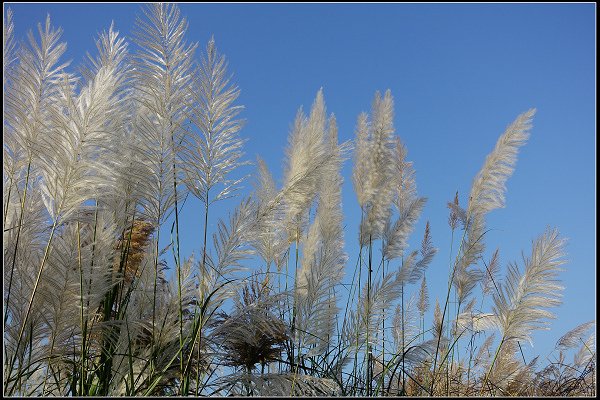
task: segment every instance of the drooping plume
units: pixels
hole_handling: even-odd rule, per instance
[[[565,240],[560,238],[557,230],[548,230],[534,242],[531,257],[525,260],[525,271],[521,274],[516,264],[510,264],[506,283],[498,294],[494,294],[494,313],[497,318],[505,340],[531,340],[531,333],[537,329],[548,329],[546,319],[555,317],[547,308],[559,306],[562,288],[557,282],[557,275],[560,270],[560,266],[566,262],[562,257]]]
[[[467,231],[462,253],[456,269],[456,275],[453,283],[457,291],[459,302],[463,302],[470,294],[483,275],[479,270],[469,268],[479,260],[485,248],[483,237],[485,230],[485,215],[490,211],[497,208],[504,207],[506,187],[506,181],[513,173],[519,148],[526,143],[531,127],[531,120],[535,112],[535,108],[530,110],[518,116],[516,120],[508,126],[504,133],[499,138],[493,151],[488,155],[482,168],[474,179],[466,212],[466,227]]]

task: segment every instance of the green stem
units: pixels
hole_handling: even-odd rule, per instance
[[[179,316],[179,336],[180,348],[183,348],[183,319],[182,298],[181,285],[182,287],[181,276],[180,251],[179,232],[179,218],[177,188],[177,179],[175,157],[176,152],[175,143],[172,125],[173,125],[172,121],[170,122],[171,128],[171,142],[173,157],[172,167],[173,169],[173,184],[175,208],[175,219],[176,241],[176,255],[174,252],[175,265],[177,272],[178,284]],[[183,369],[183,357],[180,357],[180,375],[182,386],[184,382]]]
[[[498,347],[496,351],[493,359],[483,381],[480,393],[480,397],[483,393],[484,389],[486,385],[493,367],[498,356],[502,345],[503,345],[505,338],[504,334],[503,336]]]
[[[77,235],[78,257],[78,263],[80,278],[80,305],[81,311],[80,315],[81,321],[82,338],[81,351],[81,368],[80,389],[79,393],[84,393],[85,387],[85,378],[84,380],[85,372],[86,348],[85,349],[86,341],[86,325],[84,314],[84,282],[82,265],[81,246],[80,223],[81,222],[77,221]]]
[[[430,390],[430,396],[433,396],[434,387],[436,374],[437,358],[439,353],[439,349],[441,338],[443,331],[445,317],[452,287],[453,280],[456,272],[456,268],[458,264],[460,253],[461,253],[469,223],[469,216],[467,216],[467,221],[465,225],[462,238],[460,244],[453,266],[449,281],[444,307],[442,315],[442,319],[440,329],[440,334],[438,338],[436,348],[436,352],[434,358],[434,363],[432,373],[432,378]],[[454,230],[452,230],[452,240],[451,247],[453,242],[453,234]],[[450,259],[452,259],[452,255],[450,255]]]
[[[208,219],[209,215],[209,190],[207,190],[206,197],[204,202],[205,206],[204,213],[204,221],[203,244],[203,251],[202,266],[201,273],[204,274],[206,264],[207,246]],[[198,340],[198,356],[196,362],[196,376],[195,395],[198,396],[199,394],[200,378],[200,352],[202,344],[202,328],[203,324],[202,315],[201,316],[200,327],[197,334]],[[193,349],[195,344],[195,340],[193,340],[191,349]]]
[[[45,248],[43,258],[35,281],[31,296],[29,300],[27,310],[24,317],[22,324],[19,331],[18,339],[10,365],[12,369],[16,360],[21,343],[24,331],[27,324],[27,321],[31,312],[34,299],[37,289],[39,285],[41,276],[46,262],[49,255],[51,243],[57,226],[57,220],[55,220],[52,226],[48,242]],[[16,384],[13,386],[8,395],[11,395],[15,388]],[[19,364],[19,373],[23,366]],[[7,376],[7,382],[10,378],[10,372]]]
[[[23,198],[21,202],[21,211],[18,224],[17,231],[17,235],[14,248],[10,275],[9,280],[7,297],[5,310],[4,321],[4,327],[6,328],[10,298],[13,277],[17,255],[18,247],[23,220],[25,203],[27,195],[28,183],[29,178],[30,174],[31,162],[31,157],[29,160],[26,176]],[[4,219],[6,220],[6,215]],[[10,196],[10,190],[9,193]]]
[[[402,359],[402,394],[405,394],[405,383],[406,385],[405,376],[405,359],[404,355],[406,351],[405,346],[405,317],[404,294],[404,283],[402,283],[401,288],[401,317],[402,335],[401,333],[402,351],[403,356]]]
[[[372,374],[371,355],[372,351],[370,343],[369,332],[370,309],[371,294],[372,276],[372,238],[369,234],[369,247],[368,270],[367,295],[366,312],[366,319],[367,323],[366,330],[367,357],[367,380],[366,384],[367,390],[367,396],[371,396],[372,388]]]

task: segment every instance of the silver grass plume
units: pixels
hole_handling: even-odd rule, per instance
[[[288,245],[283,224],[283,213],[281,207],[273,206],[273,202],[278,194],[275,184],[275,182],[264,161],[258,157],[257,162],[259,175],[254,197],[256,204],[256,219],[255,232],[252,236],[252,245],[257,251],[265,262],[268,268],[274,261],[279,272],[281,270],[283,254],[286,250]]]
[[[118,230],[123,231],[129,227],[134,213],[135,205],[142,202],[141,197],[149,191],[145,183],[151,180],[151,171],[142,160],[143,144],[135,128],[135,121],[137,110],[140,106],[134,101],[133,81],[133,73],[128,52],[128,44],[123,37],[119,37],[119,32],[114,30],[114,22],[107,31],[101,32],[96,44],[98,54],[95,58],[88,54],[89,64],[84,67],[83,73],[88,81],[92,81],[97,74],[101,72],[105,73],[112,70],[117,77],[114,96],[115,106],[121,109],[121,113],[112,115],[111,138],[112,145],[108,147],[104,144],[110,155],[109,159],[105,161],[112,174],[112,189],[109,196],[103,196],[102,201],[106,208],[113,211],[113,220],[118,226]]]
[[[45,205],[53,221],[65,220],[81,206],[84,201],[94,199],[98,202],[105,197],[112,196],[115,179],[115,166],[118,162],[114,157],[114,145],[112,134],[121,130],[120,124],[123,119],[123,106],[124,99],[122,88],[126,80],[126,72],[122,62],[126,53],[126,44],[118,38],[112,28],[97,40],[101,54],[97,61],[93,61],[87,82],[77,95],[75,82],[65,76],[60,84],[58,106],[52,117],[53,129],[41,142],[43,159],[40,165],[43,178],[40,183]]]
[[[437,343],[439,342],[440,355],[443,358],[445,352],[447,351],[446,346],[449,342],[448,338],[444,336],[444,328],[442,312],[440,308],[439,300],[436,297],[436,303],[434,309],[433,322],[432,329],[433,337],[432,339],[435,343],[436,350],[438,347]],[[436,351],[432,351],[430,354],[431,358],[436,354]]]
[[[555,348],[562,352],[579,346],[579,350],[574,355],[573,364],[580,368],[585,368],[590,361],[596,357],[595,338],[595,334],[592,330],[596,325],[595,319],[582,324],[569,331],[558,340]],[[592,331],[590,336],[586,337],[590,332]]]
[[[200,281],[198,288],[198,297],[200,305],[211,298],[205,315],[211,315],[222,303],[236,294],[236,288],[240,283],[231,281],[235,273],[246,270],[241,261],[248,258],[254,253],[250,245],[250,236],[255,221],[253,217],[254,209],[250,199],[244,199],[230,216],[228,222],[220,220],[218,224],[218,232],[213,234],[213,248],[216,254],[207,253],[206,263],[198,262]]]
[[[158,226],[169,216],[180,193],[179,184],[182,180],[181,163],[180,159],[185,138],[187,134],[184,125],[188,117],[188,107],[191,101],[189,88],[192,83],[193,65],[193,54],[198,44],[187,44],[184,39],[187,28],[186,18],[181,18],[178,6],[174,4],[155,3],[142,8],[145,19],[137,17],[134,40],[139,49],[133,60],[135,84],[134,98],[138,101],[139,107],[136,122],[137,133],[140,137],[145,163],[151,172],[146,194],[147,202],[143,206],[147,219]]]
[[[412,161],[406,161],[407,154],[408,152],[406,146],[402,143],[400,139],[396,137],[396,173],[398,178],[396,194],[394,201],[395,206],[401,213],[408,208],[410,203],[417,197],[417,193],[415,177],[415,172]]]
[[[38,166],[39,160],[44,157],[39,153],[45,148],[40,143],[40,139],[49,134],[52,129],[51,118],[57,105],[59,94],[59,83],[64,70],[69,63],[60,64],[60,60],[66,49],[66,44],[59,41],[63,30],[51,28],[49,15],[43,28],[38,23],[39,43],[35,38],[32,32],[28,33],[29,45],[21,45],[16,54],[18,61],[5,77],[11,78],[4,84],[4,97],[3,152],[4,222],[7,222],[9,205],[20,190],[26,198],[32,190],[36,191],[40,172]],[[21,215],[20,210],[14,220],[16,231],[20,232],[22,227],[30,224],[28,212]],[[10,42],[9,32],[5,32],[4,39]],[[6,52],[5,57],[11,57]]]
[[[13,13],[9,7],[6,12],[6,16],[3,19],[3,86],[6,85],[6,82],[9,77],[11,69],[13,63],[16,59],[14,50],[15,48],[14,34]]]
[[[11,202],[8,212],[8,216],[3,233],[3,261],[5,266],[4,271],[4,309],[7,322],[4,326],[6,334],[5,339],[7,354],[11,355],[18,339],[18,330],[24,319],[27,307],[27,299],[33,290],[34,280],[43,256],[44,247],[48,240],[47,221],[47,214],[39,191],[31,191],[25,199],[23,213],[25,222],[18,230],[19,216],[21,209],[20,201]],[[36,308],[31,311],[36,314]],[[14,263],[14,269],[10,268]]]
[[[394,111],[391,91],[387,90],[383,98],[376,92],[372,107],[372,122],[366,124],[363,116],[359,117],[359,125],[357,133],[355,164],[353,173],[355,188],[363,204],[364,218],[361,224],[359,239],[362,245],[366,244],[371,240],[378,239],[382,236],[385,225],[391,213],[391,206],[395,193],[395,187],[391,183],[396,181],[395,176],[395,165],[389,161],[396,159],[397,150],[393,124]],[[365,126],[369,127],[365,138]],[[370,170],[364,170],[369,167],[373,168]]]
[[[581,368],[586,366],[593,361],[595,363],[597,358],[596,351],[596,335],[594,331],[585,341],[580,347],[579,351],[574,355],[574,364]]]
[[[395,192],[393,203],[399,214],[398,218],[393,225],[389,219],[385,222],[383,234],[384,243],[383,254],[385,258],[390,260],[404,256],[404,251],[408,245],[408,238],[413,230],[415,224],[421,213],[426,202],[426,198],[417,196],[416,185],[414,175],[415,173],[411,162],[406,161],[407,149],[396,137],[395,182]]]
[[[373,160],[371,156],[372,153],[373,143],[371,136],[369,123],[367,114],[363,112],[359,115],[355,132],[355,151],[354,155],[353,182],[354,188],[357,195],[358,202],[361,207],[365,206],[374,194],[371,171],[373,170]]]
[[[421,286],[420,288],[418,301],[417,306],[419,311],[422,317],[429,308],[429,298],[425,275],[424,277],[423,275]]]
[[[460,207],[459,203],[458,192],[457,190],[453,202],[448,202],[447,207],[449,208],[450,212],[448,219],[448,223],[450,228],[454,231],[458,226],[458,222],[460,221],[463,228],[466,226],[466,211]]]
[[[487,384],[481,388],[495,394],[496,390],[498,390],[502,393],[506,393],[506,389],[514,382],[516,381],[519,375],[527,369],[527,365],[523,365],[522,361],[517,358],[516,356],[518,349],[516,341],[504,342],[504,345],[500,348],[488,378]]]
[[[403,257],[401,265],[398,274],[399,278],[403,284],[410,284],[415,283],[424,276],[424,272],[431,262],[437,252],[437,248],[434,248],[431,240],[430,225],[428,220],[425,230],[420,249],[417,252],[416,250]]]
[[[471,332],[480,332],[498,328],[498,321],[496,317],[493,313],[486,313],[474,312],[472,309],[474,304],[472,299],[465,308],[458,316],[453,327],[454,330],[462,328]]]
[[[494,149],[487,157],[484,165],[474,179],[466,212],[467,224],[466,239],[462,246],[462,254],[457,266],[454,284],[457,291],[458,300],[462,303],[470,294],[482,275],[479,271],[470,269],[470,266],[477,262],[484,250],[483,236],[485,231],[485,214],[494,209],[504,207],[506,187],[506,181],[513,173],[519,148],[527,141],[531,127],[531,120],[535,112],[535,108],[530,110],[518,116],[516,120],[510,124],[498,140]]]
[[[402,304],[398,304],[396,307],[392,324],[393,330],[393,337],[396,344],[396,348],[399,353],[403,352],[410,344],[415,342],[420,335],[419,320],[419,313],[418,298],[414,295]]]
[[[347,327],[347,334],[350,335],[350,343],[358,341],[359,345],[365,344],[373,346],[376,345],[375,334],[381,331],[381,321],[385,317],[384,310],[389,310],[393,302],[399,299],[402,293],[402,286],[404,282],[401,275],[398,271],[386,273],[379,282],[373,284],[370,291],[370,296],[367,296],[367,286],[363,288],[357,307],[353,314]],[[367,338],[367,331],[369,334],[369,344],[365,343]],[[358,339],[356,333],[356,332],[358,332]]]
[[[348,149],[346,143],[338,145],[336,121],[333,115],[329,120],[327,147],[328,159],[319,182],[318,193],[319,198],[315,219],[310,227],[303,251],[302,269],[298,272],[297,289],[298,303],[297,330],[302,344],[312,348],[311,353],[318,354],[327,348],[335,326],[335,317],[338,311],[335,298],[335,288],[341,282],[347,257],[344,251],[341,193],[343,180],[341,173],[342,162]]]
[[[96,336],[105,326],[98,322],[99,308],[106,294],[114,285],[112,266],[114,254],[114,239],[116,235],[115,225],[108,211],[100,211],[96,213],[84,213],[78,216],[76,222],[72,221],[66,224],[63,231],[54,239],[52,251],[48,260],[48,266],[43,272],[39,291],[39,302],[37,306],[45,313],[50,330],[49,356],[56,356],[60,354],[66,358],[62,361],[68,362],[74,343],[73,338],[81,335],[82,323],[87,322]]]
[[[298,112],[289,139],[289,143],[286,149],[286,162],[284,176],[284,183],[282,191],[286,192],[284,199],[286,210],[285,225],[291,242],[299,239],[298,235],[302,227],[306,212],[316,195],[318,188],[318,182],[322,174],[322,166],[325,161],[326,154],[325,137],[325,126],[326,112],[322,88],[317,93],[308,118],[303,114],[301,108]]]
[[[564,335],[557,341],[556,348],[563,349],[567,349],[575,347],[580,345],[585,342],[583,338],[595,325],[595,319],[582,324],[571,330]]]
[[[13,71],[14,75],[4,91],[4,106],[11,111],[6,113],[7,119],[4,126],[8,123],[9,131],[14,134],[17,142],[27,153],[29,159],[36,157],[39,150],[38,139],[50,130],[49,121],[50,123],[51,108],[55,106],[58,98],[59,84],[64,70],[70,63],[59,63],[60,59],[66,50],[66,43],[59,42],[62,33],[62,29],[52,29],[49,15],[46,19],[44,28],[38,23],[38,30],[40,39],[38,44],[31,30],[28,34],[29,46],[22,45],[17,52],[18,62]]]
[[[508,126],[505,132],[500,137],[494,149],[487,157],[483,167],[474,179],[470,195],[469,204],[467,210],[467,215],[472,218],[479,215],[483,215],[494,209],[504,207],[506,190],[505,183],[508,178],[512,175],[516,161],[517,154],[520,147],[527,141],[531,127],[531,120],[535,113],[536,109],[531,109],[526,112],[518,116],[516,120]]]
[[[531,257],[525,260],[525,270],[522,275],[515,264],[510,265],[505,285],[493,297],[494,303],[493,310],[498,319],[501,330],[505,341],[527,340],[531,341],[531,332],[536,329],[548,329],[544,319],[555,316],[545,308],[559,306],[562,287],[557,282],[557,275],[560,270],[560,266],[566,262],[562,257],[565,240],[560,238],[557,230],[548,230],[534,242]]]
[[[95,72],[77,94],[76,79],[66,74],[59,75],[60,67],[54,71],[57,79],[44,83],[56,86],[50,92],[50,106],[45,114],[47,134],[38,136],[40,124],[35,121],[31,124],[25,123],[22,127],[31,128],[25,136],[31,139],[28,165],[35,163],[39,174],[36,182],[42,195],[43,202],[52,222],[42,258],[36,272],[31,276],[37,276],[32,286],[26,311],[22,319],[19,337],[23,335],[29,315],[33,318],[44,293],[44,268],[51,260],[52,240],[60,235],[61,225],[70,221],[78,210],[84,209],[84,201],[101,198],[100,193],[110,193],[114,176],[108,161],[110,152],[110,134],[119,119],[120,109],[117,95],[120,84],[120,72],[114,64]],[[30,46],[33,51],[24,50],[22,74],[43,76],[47,74],[44,57],[53,52],[54,64],[64,49],[64,45],[49,49],[58,40],[60,32],[52,30],[49,18],[44,32],[40,25],[41,47],[37,46],[31,33]],[[44,99],[43,86],[34,96]],[[20,97],[18,93],[13,99],[27,101],[25,97]],[[39,103],[31,108],[39,108]]]
[[[211,256],[209,264],[222,277],[230,275],[235,272],[244,269],[240,262],[253,253],[248,247],[248,243],[249,239],[248,235],[250,231],[249,227],[253,221],[249,216],[252,211],[252,205],[249,199],[244,199],[230,217],[228,226],[222,219],[218,224],[218,233],[213,234],[213,242],[216,256]]]
[[[493,333],[486,337],[486,338],[481,345],[477,353],[474,358],[474,362],[473,364],[474,368],[476,368],[487,365],[491,362],[491,358],[493,355],[491,348],[495,338],[495,334]]]
[[[499,249],[496,249],[489,263],[485,267],[484,278],[482,284],[483,286],[482,291],[484,295],[489,294],[498,289],[501,283],[499,276],[500,270],[499,253]]]
[[[434,309],[433,328],[434,326],[433,332],[435,336],[436,337],[440,336],[443,334],[442,325],[442,316],[438,298],[437,300],[436,298],[436,303]]]
[[[202,201],[207,204],[233,196],[238,189],[242,179],[231,180],[227,176],[240,166],[246,164],[240,160],[243,154],[242,148],[245,141],[239,135],[243,120],[236,118],[244,107],[234,104],[240,93],[238,87],[231,83],[227,71],[227,63],[225,57],[217,52],[214,38],[210,38],[200,64],[193,78],[190,92],[192,104],[189,117],[198,134],[188,136],[184,152],[186,183],[193,194]],[[211,198],[209,193],[217,184],[222,186]]]

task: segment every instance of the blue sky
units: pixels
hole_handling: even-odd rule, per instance
[[[337,116],[340,140],[352,140],[358,113],[369,110],[375,91],[391,90],[395,100],[395,129],[408,149],[408,159],[414,162],[419,194],[429,199],[410,242],[413,247],[419,244],[427,219],[431,222],[433,241],[439,252],[426,274],[432,302],[445,296],[450,243],[446,204],[458,189],[461,202],[465,206],[471,183],[504,128],[521,113],[532,107],[538,108],[530,140],[520,153],[515,173],[507,183],[506,207],[488,215],[487,260],[498,246],[503,267],[531,253],[531,242],[549,226],[556,227],[567,240],[567,263],[561,277],[565,287],[563,303],[550,330],[534,334],[534,349],[524,346],[529,361],[535,354],[546,355],[560,336],[577,325],[596,317],[596,146],[595,4],[181,4],[181,12],[189,21],[188,41],[198,41],[202,50],[212,34],[219,50],[227,56],[234,81],[241,89],[239,104],[245,105],[243,137],[247,138],[246,159],[253,160],[260,154],[281,184],[284,151],[291,123],[300,105],[308,110],[318,89],[323,86],[327,108]],[[86,51],[95,52],[94,39],[114,21],[116,29],[127,36],[132,30],[140,4],[8,4],[14,11],[15,33],[20,39],[49,13],[54,25],[64,28],[63,38],[68,44],[66,58],[80,66]],[[343,191],[347,251],[350,257],[346,275],[350,278],[357,254],[357,227],[361,214],[350,182],[351,161],[344,165],[345,184]],[[201,249],[202,218],[199,203],[189,200],[182,213],[182,256]],[[213,233],[217,219],[233,209],[235,201],[226,201],[216,206],[208,228]]]

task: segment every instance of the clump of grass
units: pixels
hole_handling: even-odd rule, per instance
[[[220,200],[241,194],[240,168],[245,165],[238,88],[230,81],[224,56],[220,55],[212,38],[197,60],[197,43],[186,42],[187,23],[176,5],[155,4],[143,7],[132,45],[111,26],[97,41],[98,52],[77,75],[62,60],[66,45],[48,17],[26,44],[14,41],[11,10],[4,20],[4,266],[4,396],[240,395],[255,396],[595,396],[596,390],[595,321],[586,322],[563,336],[550,356],[525,361],[520,348],[536,329],[547,329],[552,307],[560,305],[559,271],[564,262],[564,240],[556,229],[549,229],[535,240],[523,268],[512,262],[503,277],[499,251],[486,255],[486,214],[505,205],[506,182],[515,168],[517,153],[528,139],[535,109],[521,114],[503,133],[474,180],[465,209],[456,194],[448,206],[451,233],[447,291],[436,295],[428,292],[426,270],[436,260],[437,223],[428,221],[419,248],[411,249],[408,242],[427,200],[417,193],[415,168],[394,128],[394,102],[390,91],[375,94],[370,113],[358,115],[355,142],[339,142],[336,117],[327,113],[323,89],[318,91],[308,116],[300,109],[290,132],[281,188],[260,158],[254,191],[242,198],[227,220],[219,221],[214,232],[209,232],[210,209]],[[342,167],[354,147],[352,180],[361,211],[358,253],[352,257],[345,252],[342,198]],[[181,256],[179,218],[189,193],[198,198],[205,208],[198,235],[201,257]],[[342,284],[348,263],[356,262],[349,285]],[[435,296],[432,326],[426,328],[425,317]],[[171,239],[165,248],[161,244],[167,234]]]

